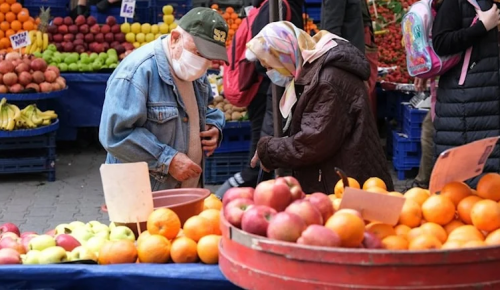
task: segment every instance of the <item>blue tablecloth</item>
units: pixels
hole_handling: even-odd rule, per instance
[[[0,289],[53,289],[90,290],[94,289],[103,290],[121,289],[132,290],[136,289],[141,290],[170,289],[175,290],[180,289],[193,290],[197,289],[202,290],[214,289],[219,290],[232,290],[241,289],[224,278],[217,265],[189,264],[168,264],[164,265],[142,264],[126,264],[105,266],[93,265],[53,265],[33,266],[23,265],[9,266],[1,265],[0,270]]]

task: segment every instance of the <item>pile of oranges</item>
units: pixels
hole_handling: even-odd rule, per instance
[[[228,25],[228,35],[226,41],[226,47],[229,47],[234,36],[242,21],[242,20],[232,7],[227,7],[224,11],[220,10],[217,4],[212,4],[211,9],[217,10],[222,16],[224,18]]]
[[[309,17],[309,15],[305,13],[303,13],[303,19],[305,24],[304,31],[311,35],[311,34],[315,34],[319,32],[319,30],[313,19]]]
[[[16,2],[16,0],[0,0],[0,49],[7,49],[11,48],[10,39],[11,35],[25,31],[29,31],[37,29],[37,27],[39,20],[35,21],[35,18],[30,17],[29,12],[26,8],[23,8],[21,4]]]
[[[466,184],[462,182],[452,182],[448,184],[437,194],[432,194],[427,190],[419,188],[412,188],[404,194],[397,192],[388,192],[386,186],[380,178],[370,178],[363,185],[362,189],[371,192],[403,197],[406,199],[396,226],[375,222],[367,223],[364,230],[369,231],[380,239],[383,248],[391,250],[421,250],[444,249],[475,248],[485,246],[500,245],[500,174],[488,173],[481,178],[476,189],[472,189]],[[339,208],[343,193],[343,184],[340,180],[335,187],[334,193],[329,196],[335,209]],[[355,180],[349,177],[349,186],[360,189],[360,184]]]
[[[200,261],[206,264],[218,264],[218,247],[221,236],[219,224],[222,202],[213,195],[205,199],[204,210],[199,215],[188,218],[181,229],[181,223],[176,213],[169,209],[163,208],[155,210],[149,217],[147,223],[147,230],[141,233],[137,240],[137,263],[165,263],[170,261],[176,263],[194,263]]]

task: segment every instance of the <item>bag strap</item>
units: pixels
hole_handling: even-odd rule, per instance
[[[472,53],[472,47],[471,47],[466,50],[466,51],[460,77],[459,82],[460,87],[464,84],[469,66]],[[477,0],[466,0],[476,9],[481,9],[476,1]],[[478,15],[476,15],[471,25],[472,26],[476,24],[478,20]]]

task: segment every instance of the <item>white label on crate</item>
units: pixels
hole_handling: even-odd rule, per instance
[[[13,49],[19,49],[27,46],[31,44],[31,41],[27,31],[25,31],[20,33],[12,35],[10,37],[11,44]]]
[[[219,95],[218,88],[216,84],[211,83],[212,94],[214,98],[215,97]]]
[[[134,0],[122,0],[121,10],[120,13],[120,17],[128,18],[132,18],[134,17],[134,13],[136,1]]]

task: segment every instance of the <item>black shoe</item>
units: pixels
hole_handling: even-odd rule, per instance
[[[108,0],[104,0],[100,1],[100,2],[96,4],[96,6],[99,12],[107,12],[105,11],[109,8],[110,2],[109,4]]]
[[[423,183],[416,180],[413,180],[409,186],[407,182],[405,191],[407,191],[412,188],[416,187],[424,189],[428,189],[429,185],[430,184]]]
[[[77,14],[77,15],[81,15],[85,16],[87,11],[87,7],[83,5],[78,5],[76,10]]]

